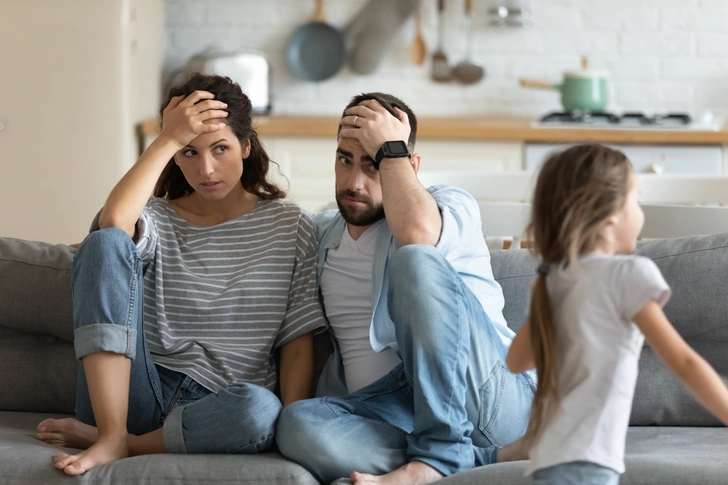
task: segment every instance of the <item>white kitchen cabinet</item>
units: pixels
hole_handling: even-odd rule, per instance
[[[285,187],[289,186],[290,198],[310,212],[317,211],[335,202],[335,185],[334,168],[337,143],[336,138],[264,137],[262,140],[271,159],[279,163],[282,173],[288,180],[288,184],[278,175],[274,166],[271,172],[272,178]],[[422,155],[421,171],[481,171],[485,170],[500,171],[513,171],[520,170],[522,166],[522,143],[470,142],[423,140],[417,142],[416,151]]]
[[[155,116],[160,102],[164,41],[164,0],[9,0],[0,4],[0,59],[3,65],[0,80],[0,163],[4,185],[0,195],[0,235],[53,242],[79,242],[86,234],[91,220],[114,185],[137,158],[138,144],[135,129],[137,123]]]
[[[677,174],[684,173],[715,175],[722,175],[724,167],[724,147],[720,145],[612,145],[611,147],[621,150],[630,160],[637,173]],[[566,148],[566,145],[543,144],[527,144],[525,149],[524,162],[524,168],[528,171],[538,170],[541,165],[552,152]]]

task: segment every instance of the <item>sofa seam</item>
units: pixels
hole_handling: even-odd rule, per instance
[[[61,267],[57,267],[49,265],[45,265],[14,259],[9,259],[1,258],[0,262],[4,262],[17,263],[22,264],[28,266],[41,268],[52,269],[58,271],[71,271],[70,268]]]

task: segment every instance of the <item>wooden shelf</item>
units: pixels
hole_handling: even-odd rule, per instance
[[[728,144],[728,125],[718,131],[698,130],[685,131],[625,129],[560,128],[533,128],[531,119],[502,117],[463,117],[441,118],[423,117],[419,119],[418,140],[434,140],[453,141],[457,140],[478,141],[502,141],[553,143],[592,141],[607,143],[630,144],[699,145],[714,144]],[[336,137],[339,118],[335,116],[310,116],[275,115],[255,117],[254,125],[261,136],[278,137]],[[142,136],[152,136],[157,133],[159,123],[157,119],[144,122],[139,126]]]

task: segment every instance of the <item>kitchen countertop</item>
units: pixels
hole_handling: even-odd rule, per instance
[[[531,125],[533,120],[528,118],[500,117],[423,117],[418,119],[418,140],[461,140],[476,141],[549,143],[591,141],[608,143],[637,144],[697,145],[716,144],[728,144],[728,124],[718,131],[706,130],[685,130],[623,129],[560,127],[536,128]],[[272,115],[255,117],[254,124],[260,136],[315,137],[336,136],[339,118],[338,116]],[[154,136],[157,132],[159,122],[155,119],[140,124],[140,133],[145,136]]]

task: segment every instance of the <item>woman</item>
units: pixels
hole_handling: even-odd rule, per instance
[[[154,453],[258,453],[273,447],[273,432],[280,407],[309,396],[313,362],[312,331],[325,325],[315,289],[315,260],[317,246],[311,217],[292,203],[281,201],[286,194],[266,180],[270,161],[251,126],[251,102],[229,78],[195,75],[182,87],[173,88],[162,108],[162,132],[114,188],[98,218],[99,229],[88,236],[75,255],[73,268],[75,347],[80,362],[76,409],[77,419],[45,420],[38,425],[38,438],[49,443],[88,449],[76,455],[56,454],[55,466],[72,476],[98,465],[131,455]],[[273,392],[280,368],[280,401]],[[280,363],[277,367],[273,352],[280,349]]]

